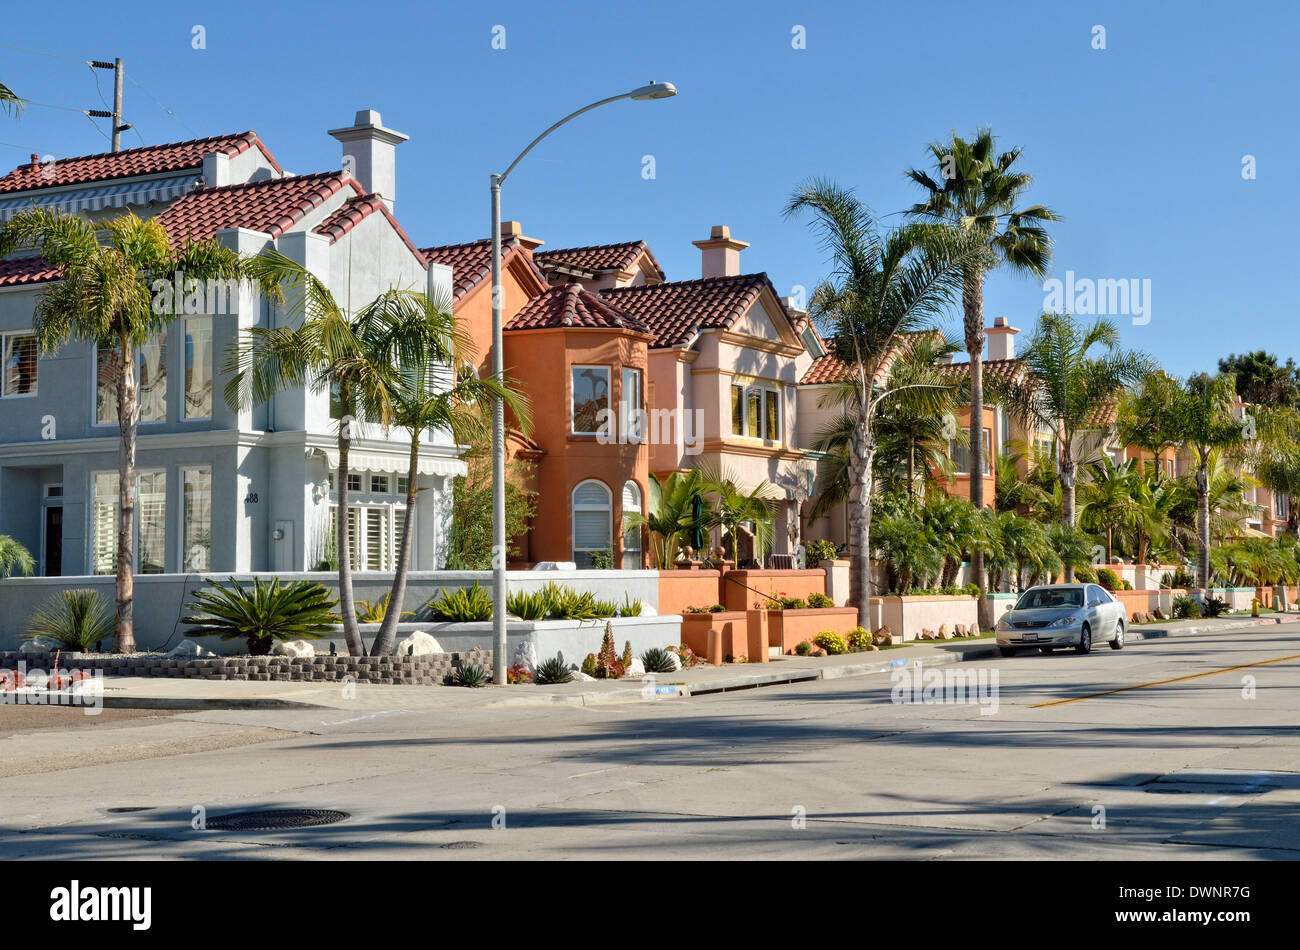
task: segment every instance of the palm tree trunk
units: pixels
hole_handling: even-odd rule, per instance
[[[907,462],[907,494],[910,501],[914,497],[915,474],[914,447],[909,446]]]
[[[1196,580],[1198,588],[1204,589],[1208,587],[1210,542],[1209,481],[1209,473],[1203,459],[1196,473],[1198,550]]]
[[[408,569],[413,543],[412,525],[417,486],[419,442],[417,431],[411,433],[411,445],[408,466],[408,487],[405,519],[395,569],[393,585],[390,592],[388,607],[380,629],[372,648],[371,655],[384,656],[393,652],[397,624],[400,620],[407,582]]]
[[[345,384],[340,386],[340,404],[342,411],[338,438],[339,454],[336,523],[336,536],[338,545],[340,614],[346,643],[350,656],[366,656],[356,617],[352,578],[348,509],[348,486],[351,410],[348,388]]]
[[[849,552],[851,561],[848,603],[856,607],[858,614],[858,625],[870,629],[870,591],[871,557],[870,533],[872,517],[872,472],[875,450],[874,438],[864,410],[854,424],[849,445],[850,492],[848,508],[850,516]]]
[[[133,625],[134,514],[136,494],[136,465],[138,406],[134,368],[134,351],[130,339],[124,334],[120,339],[121,361],[117,393],[120,439],[119,462],[119,527],[117,539],[115,645],[116,652],[130,653],[136,650]]]
[[[970,443],[968,455],[970,459],[970,501],[977,509],[983,507],[983,452],[982,427],[983,415],[982,360],[985,341],[982,294],[983,270],[974,266],[966,273],[963,288],[963,308],[965,341],[969,360],[970,392]],[[984,568],[983,551],[974,550],[971,557],[971,581],[983,586]]]
[[[1077,468],[1072,452],[1071,439],[1060,438],[1060,477],[1062,488],[1062,523],[1071,526],[1075,526],[1075,503],[1077,476]],[[1074,566],[1067,563],[1064,567],[1064,583],[1074,583]]]

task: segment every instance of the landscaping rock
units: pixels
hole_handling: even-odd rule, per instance
[[[682,662],[680,656],[675,652],[671,651],[667,651],[667,655],[671,664],[673,673],[682,669]]]
[[[887,625],[883,625],[873,633],[872,638],[874,644],[882,646],[885,645],[892,645],[893,641],[891,629]]]
[[[18,648],[18,652],[24,654],[32,654],[53,653],[61,648],[61,644],[56,640],[47,637],[37,636],[22,641]]]
[[[277,641],[272,648],[272,655],[303,658],[311,658],[315,656],[315,646],[306,640],[299,639],[290,641]]]
[[[942,624],[935,635],[935,639],[949,639],[950,635],[946,624]]]
[[[401,656],[413,655],[415,656],[446,653],[435,638],[427,632],[421,631],[415,631],[399,642],[396,649],[396,655]]]
[[[631,661],[627,668],[625,675],[629,677],[641,677],[647,674],[643,662],[639,657],[635,657]]]
[[[1155,619],[1160,620],[1164,620],[1168,619],[1161,608],[1157,606],[1152,613]]]
[[[584,673],[579,670],[573,670],[571,680],[576,682],[579,681],[594,681],[595,678]]]
[[[531,673],[536,671],[537,665],[537,658],[535,646],[531,641],[526,640],[520,643],[517,648],[514,655],[514,665],[521,665]]]
[[[195,641],[188,639],[184,639],[174,648],[165,655],[171,658],[202,657],[212,657],[216,654]]]

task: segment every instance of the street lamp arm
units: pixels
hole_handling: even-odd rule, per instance
[[[578,116],[593,109],[609,103],[632,97],[632,93],[625,93],[595,102],[573,112],[556,122],[535,138],[516,158],[507,168],[505,172],[495,177],[498,184],[503,184],[508,176],[525,156],[539,143],[552,132]]]

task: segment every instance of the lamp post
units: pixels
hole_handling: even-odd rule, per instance
[[[502,173],[490,175],[491,203],[491,290],[493,373],[500,380],[503,376],[502,301],[501,271],[500,192],[505,180],[524,157],[546,136],[575,117],[603,105],[625,99],[643,101],[672,97],[677,93],[674,84],[653,82],[629,92],[597,101],[575,111],[556,122],[533,140]],[[498,397],[493,405],[493,535],[492,558],[493,580],[493,653],[494,683],[506,685],[506,618],[507,582],[506,578],[507,542],[506,538],[504,404]]]

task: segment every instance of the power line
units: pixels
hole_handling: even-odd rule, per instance
[[[160,109],[193,135],[197,136],[197,133],[182,120],[170,109],[165,106],[151,94],[149,90],[140,83],[134,79],[129,72],[125,73],[126,77],[134,86],[142,91]]]
[[[29,153],[46,154],[54,155],[67,158],[71,157],[68,153],[64,153],[51,150],[44,150],[36,147],[3,141],[0,141],[0,146],[18,149]]]
[[[88,60],[68,56],[45,51],[32,49],[0,43],[1,48],[38,55],[46,56],[51,58],[80,63],[85,64],[89,64]]]

